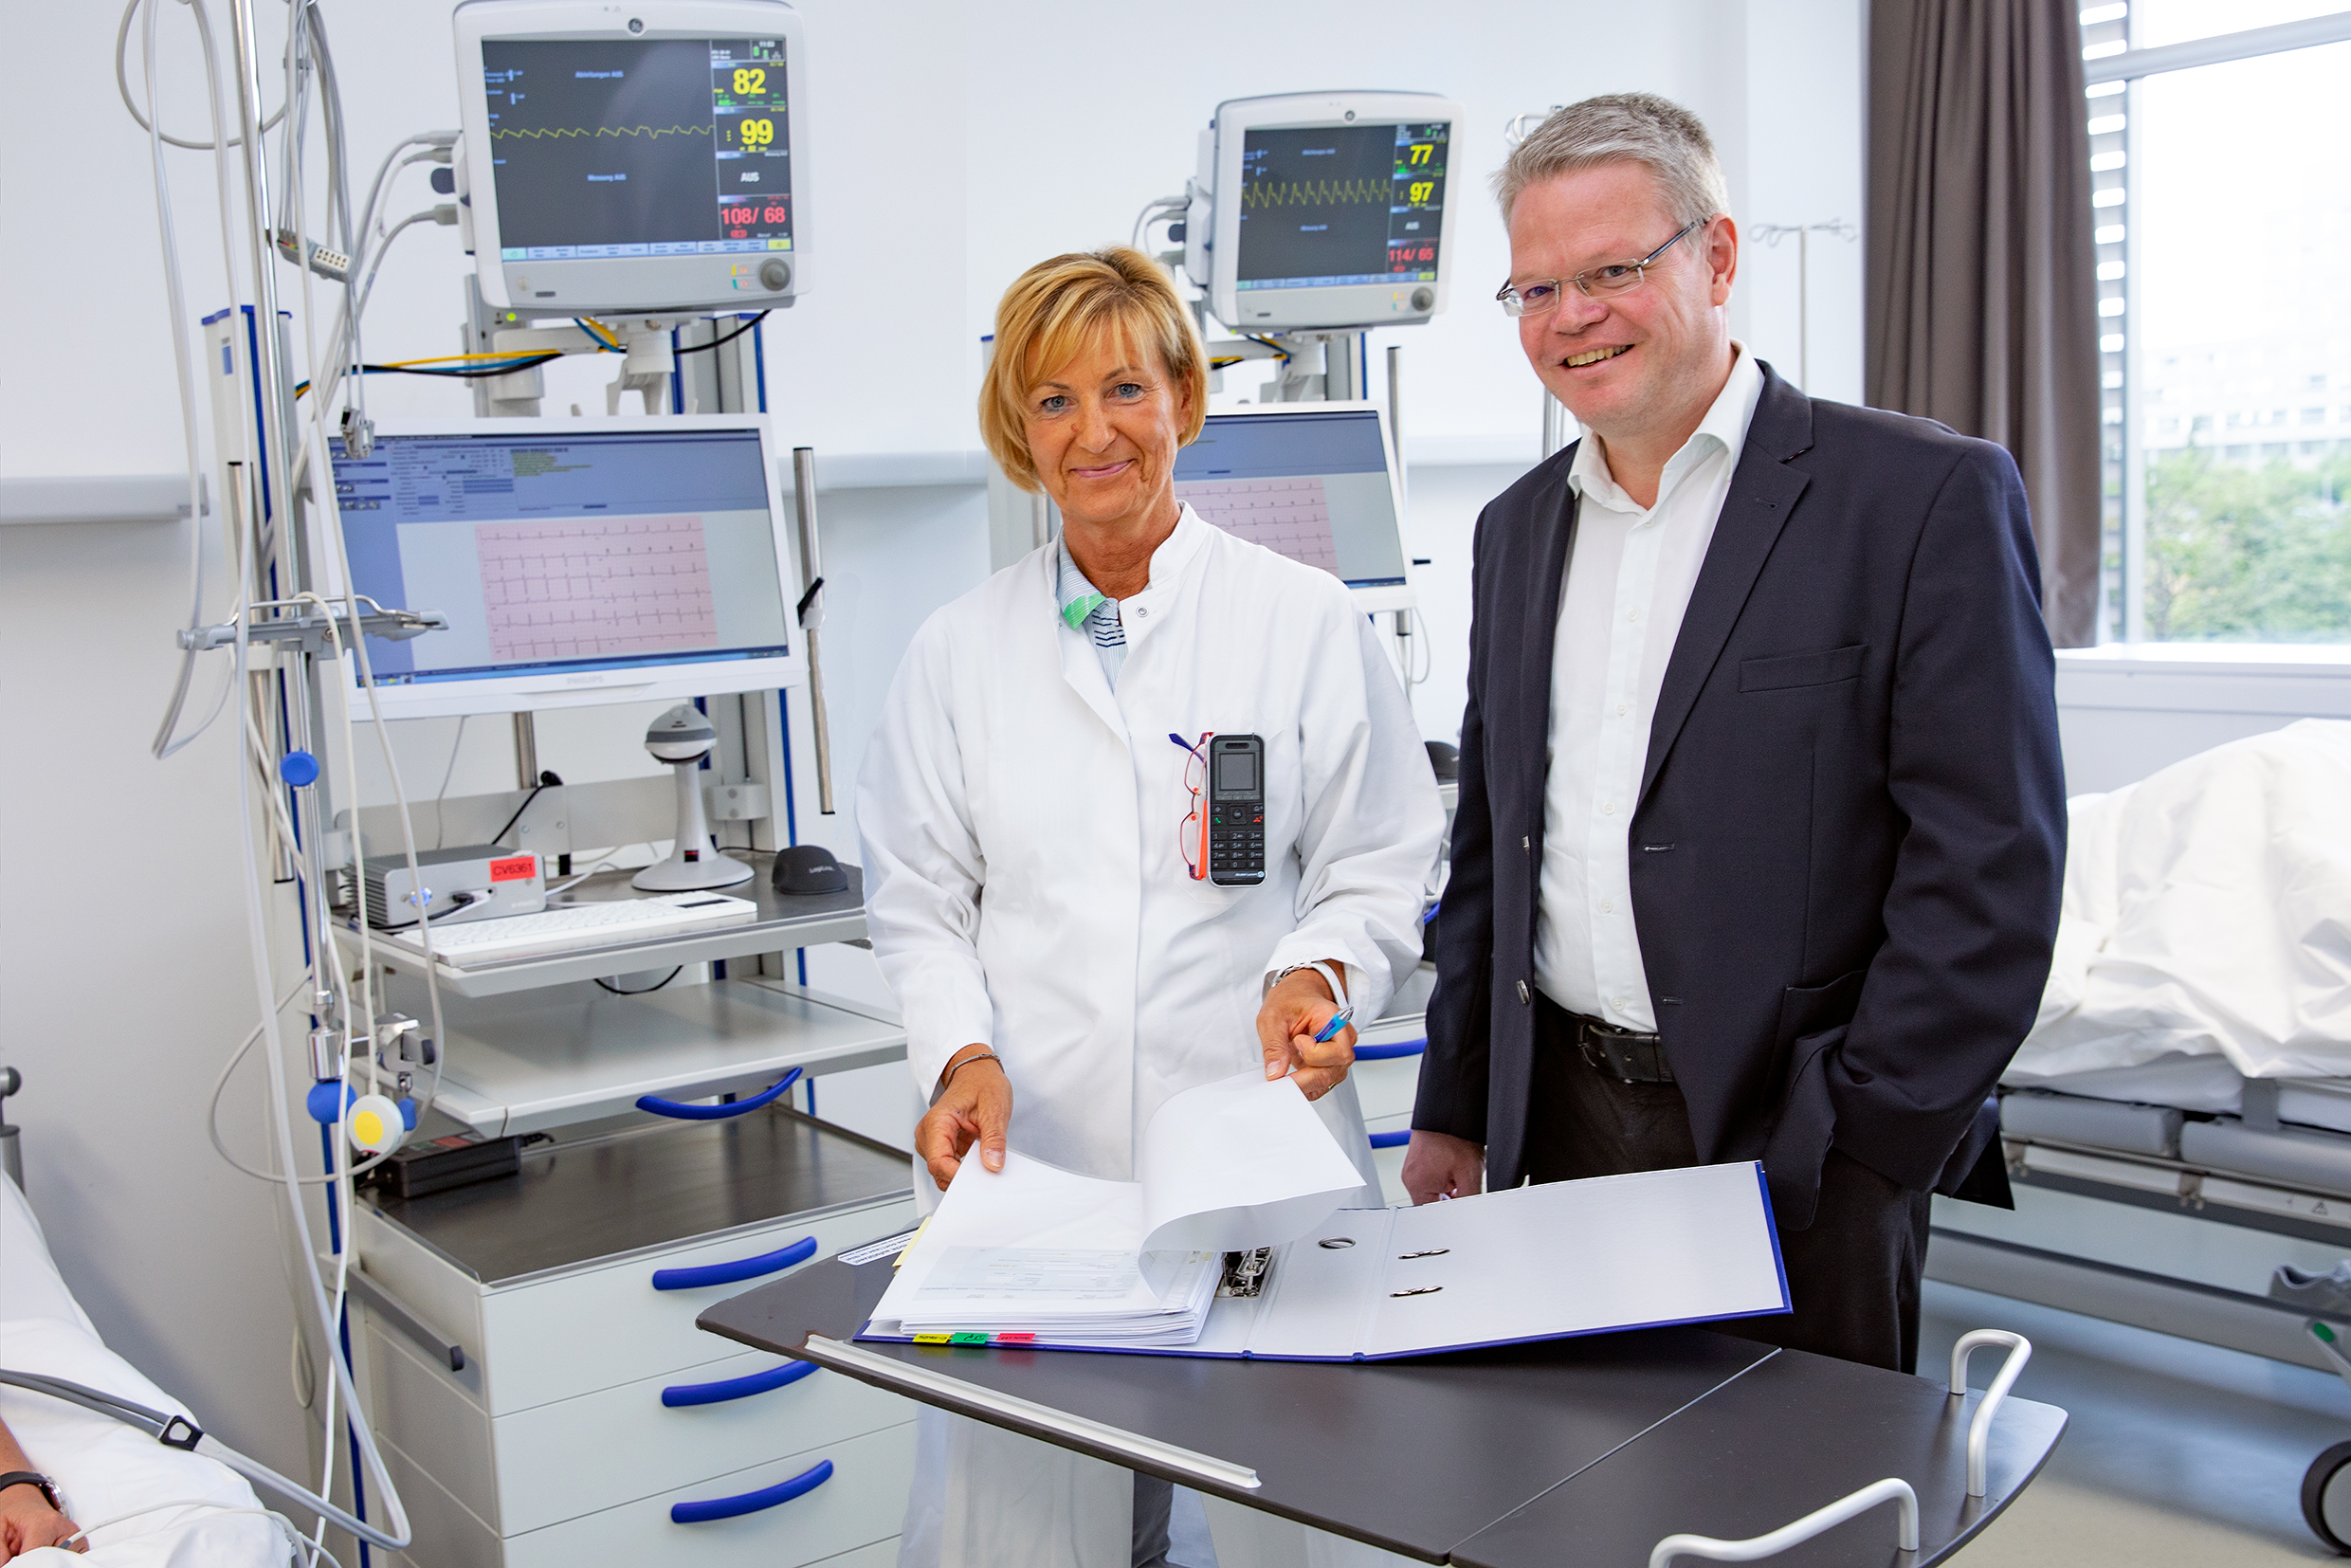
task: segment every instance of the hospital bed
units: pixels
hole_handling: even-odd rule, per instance
[[[2351,1255],[2351,722],[2305,720],[2187,758],[2123,790],[2071,801],[2064,908],[2050,978],[2036,1023],[2002,1081],[2001,1131],[2018,1206],[2014,1214],[1939,1201],[1929,1276],[2342,1373],[2326,1333],[2351,1334],[2351,1291],[2339,1304],[2272,1300],[2268,1290],[2281,1264],[2322,1275]],[[2351,1443],[2324,1453],[2304,1486],[2305,1517],[2328,1544],[2351,1551]]]
[[[86,1556],[46,1547],[10,1559],[26,1568],[276,1568],[293,1559],[289,1542],[245,1479],[215,1459],[166,1447],[120,1421],[40,1394],[0,1384],[0,1413],[32,1462],[56,1482],[69,1517],[91,1534]],[[106,1346],[65,1285],[32,1211],[13,1180],[0,1175],[0,1366],[64,1378],[139,1405],[179,1413],[187,1409]]]

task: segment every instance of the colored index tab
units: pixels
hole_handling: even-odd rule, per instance
[[[955,1337],[945,1333],[918,1333],[911,1337],[917,1344],[942,1344],[951,1343]]]
[[[955,1344],[988,1344],[992,1336],[983,1332],[957,1332],[948,1337],[948,1342]]]

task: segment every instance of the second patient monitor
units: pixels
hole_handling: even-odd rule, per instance
[[[1451,245],[1452,193],[1449,167],[1460,106],[1432,95],[1401,91],[1284,95],[1225,101],[1201,137],[1198,172],[1191,184],[1185,233],[1185,268],[1219,321],[1241,333],[1307,331],[1424,322],[1445,307]]]

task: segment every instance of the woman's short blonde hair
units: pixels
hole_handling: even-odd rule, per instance
[[[1026,404],[1036,379],[1067,362],[1090,341],[1113,334],[1133,350],[1154,350],[1174,382],[1190,390],[1190,413],[1178,444],[1188,445],[1200,434],[1208,401],[1206,356],[1194,323],[1167,276],[1141,252],[1115,246],[1096,252],[1059,255],[1028,269],[1008,288],[996,309],[994,349],[979,392],[978,414],[983,440],[1008,479],[1027,491],[1041,486],[1026,440]]]

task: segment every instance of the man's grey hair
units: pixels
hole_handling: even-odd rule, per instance
[[[1685,225],[1726,212],[1728,205],[1726,183],[1705,126],[1695,114],[1665,98],[1644,92],[1602,95],[1556,110],[1513,150],[1492,181],[1506,224],[1517,198],[1530,186],[1554,177],[1613,163],[1636,162],[1650,170],[1662,199],[1677,225]]]

